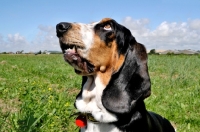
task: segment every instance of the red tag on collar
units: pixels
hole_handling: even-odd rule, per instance
[[[85,127],[87,125],[87,121],[86,116],[82,115],[79,115],[76,119],[76,121],[75,122],[78,127]]]

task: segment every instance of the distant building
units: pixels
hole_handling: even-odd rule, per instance
[[[50,52],[46,50],[42,53],[45,54],[50,54]]]
[[[164,50],[166,51],[162,50],[158,51],[160,50],[156,50],[157,53],[162,54],[186,54],[190,55],[195,54],[199,54],[199,52],[193,50],[187,49],[189,50]]]

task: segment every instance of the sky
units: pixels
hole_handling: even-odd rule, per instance
[[[0,0],[0,52],[14,52],[24,50],[24,52],[34,52],[47,50],[60,51],[58,40],[55,27],[58,22],[74,22],[89,23],[99,21],[103,18],[108,17],[115,20],[129,29],[137,41],[145,45],[148,50],[153,49],[163,49],[180,50],[185,49],[200,50],[200,0]]]

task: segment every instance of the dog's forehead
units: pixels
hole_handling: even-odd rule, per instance
[[[105,23],[112,20],[111,18],[105,18],[101,20],[100,23]]]
[[[88,28],[89,29],[93,28],[98,24],[106,23],[107,22],[113,19],[109,18],[103,18],[102,20],[90,23],[86,24],[87,23],[75,23],[73,24],[78,24],[79,25],[83,28]]]
[[[85,23],[80,23],[78,24],[82,27],[92,28],[96,26],[94,25],[96,25],[100,22],[94,22],[92,23],[87,24]]]

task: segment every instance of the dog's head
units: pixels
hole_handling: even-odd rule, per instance
[[[95,74],[98,72],[105,72],[112,69],[112,72],[117,72],[123,63],[125,58],[125,54],[129,46],[134,44],[136,41],[131,35],[130,31],[124,27],[118,24],[114,20],[106,18],[99,22],[90,24],[70,23],[61,23],[57,25],[57,36],[59,37],[60,45],[62,50],[65,55],[65,60],[75,68],[76,73],[81,74],[86,76],[88,75]]]
[[[109,18],[105,18],[101,20],[101,21],[89,24],[60,22],[56,27],[57,35],[59,39],[60,46],[64,54],[64,58],[70,65],[74,67],[77,74],[83,75],[83,83],[81,92],[77,98],[80,99],[85,100],[84,97],[91,98],[86,101],[87,103],[95,98],[96,101],[100,101],[102,103],[96,102],[97,108],[98,106],[100,110],[101,104],[107,110],[112,113],[118,113],[129,112],[134,107],[135,101],[139,98],[147,98],[150,94],[150,82],[147,65],[147,55],[145,47],[141,44],[138,43],[127,28],[119,24],[114,20]],[[97,76],[102,88],[98,88],[99,84],[95,80]],[[78,108],[80,111],[87,112],[92,112],[92,110],[80,110],[83,108]],[[90,92],[95,89],[96,89],[91,97],[88,93]],[[89,91],[84,93],[84,90]],[[101,93],[102,94],[98,94],[97,91]]]

